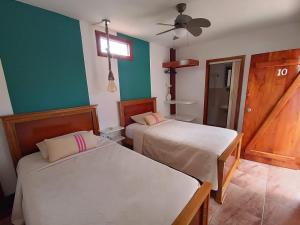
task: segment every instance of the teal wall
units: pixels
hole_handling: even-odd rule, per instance
[[[143,98],[147,98],[151,97],[151,90],[150,67],[150,60],[149,43],[145,41],[131,37],[118,33],[117,36],[123,38],[127,39],[131,41],[133,45],[133,61],[127,60],[122,60],[118,59],[118,67],[120,87],[120,94],[121,100],[125,100]]]
[[[89,99],[85,72],[79,21],[48,11],[12,0],[0,0],[0,27],[1,31],[0,40],[0,54],[10,97],[13,107],[14,113],[20,113],[76,106],[89,104]]]

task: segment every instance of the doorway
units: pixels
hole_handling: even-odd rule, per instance
[[[205,97],[204,102],[204,114],[203,123],[208,125],[220,127],[233,129],[237,130],[239,111],[240,101],[242,85],[243,75],[245,56],[236,56],[232,57],[224,58],[207,60],[206,65]]]
[[[294,169],[300,169],[300,102],[300,49],[293,49],[284,51],[264,53],[255,55],[252,54],[249,74],[246,100],[245,104],[243,130],[244,135],[242,145],[243,154],[246,159],[253,160],[278,166],[286,167]]]

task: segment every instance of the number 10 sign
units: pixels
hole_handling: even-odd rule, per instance
[[[288,69],[286,68],[280,68],[282,69],[278,69],[277,76],[286,76],[288,73]]]

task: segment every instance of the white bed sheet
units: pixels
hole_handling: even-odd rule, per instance
[[[212,190],[218,190],[217,159],[222,154],[237,135],[237,132],[233,130],[199,124],[183,122],[171,119],[149,127],[145,129],[135,129],[134,131],[133,138],[134,150],[146,156],[192,176],[202,181],[208,181],[212,183]]]
[[[143,131],[147,129],[148,127],[147,125],[143,125],[138,123],[133,123],[131,124],[127,126],[126,125],[125,133],[126,137],[133,139],[134,137],[134,133],[139,131]]]
[[[105,139],[102,146],[89,151],[71,156],[53,163],[49,163],[42,159],[39,152],[22,158],[18,166],[18,183],[12,217],[12,222],[17,225],[26,223],[26,225],[111,225],[131,225],[135,224],[150,225],[164,225],[172,223],[191,198],[199,187],[199,183],[194,179],[184,174],[145,157],[115,143]]]

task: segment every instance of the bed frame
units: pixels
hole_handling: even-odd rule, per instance
[[[96,105],[54,110],[42,112],[38,112],[0,117],[2,119],[9,146],[15,167],[22,157],[38,151],[36,144],[37,143],[45,139],[54,137],[81,130],[93,130],[94,134],[99,135],[99,126],[97,114]],[[172,225],[208,225],[208,211],[211,185],[208,183],[204,183],[197,191],[178,216]]]
[[[241,132],[232,142],[226,149],[218,159],[217,163],[218,171],[218,190],[211,192],[217,202],[222,205],[226,196],[226,191],[231,180],[234,172],[237,168],[240,162],[241,143],[243,134]],[[134,115],[144,113],[150,111],[155,112],[157,111],[156,106],[156,97],[153,98],[123,101],[120,101],[119,104],[120,122],[121,126],[125,127],[129,125],[134,122],[130,117]],[[133,140],[127,137],[124,139],[124,144],[128,146],[133,146]]]

